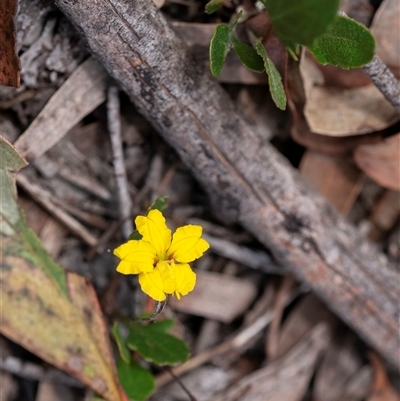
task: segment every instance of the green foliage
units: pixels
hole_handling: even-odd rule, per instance
[[[117,366],[117,372],[121,385],[131,401],[144,401],[151,395],[155,387],[154,377],[149,371],[145,369],[136,362],[132,360],[130,363],[126,363],[123,359],[119,359]]]
[[[286,96],[282,82],[280,74],[268,56],[267,52],[262,43],[259,39],[256,44],[256,49],[257,53],[261,56],[264,62],[265,69],[268,75],[269,86],[272,98],[279,109],[285,110],[286,106]]]
[[[375,39],[367,28],[361,24],[349,18],[341,16],[336,16],[333,23],[329,27],[327,31],[322,35],[316,38],[312,45],[308,47],[316,59],[323,65],[330,64],[346,69],[360,67],[371,61],[373,57],[375,48]]]
[[[224,0],[211,0],[211,1],[207,3],[205,7],[206,11],[207,14],[211,14],[215,12],[223,6]]]
[[[131,353],[127,347],[124,339],[121,335],[118,324],[116,321],[113,326],[113,333],[119,352],[121,359],[128,365],[131,361]]]
[[[338,10],[340,0],[261,0],[270,16],[275,33],[284,44],[289,48],[294,49],[296,44],[311,45],[315,38],[325,32],[329,25],[333,20]]]
[[[230,34],[230,28],[226,25],[218,25],[215,30],[214,34],[211,40],[210,45],[209,53],[210,57],[210,66],[211,72],[214,76],[218,76],[221,72],[231,45]]]
[[[168,198],[168,196],[161,196],[163,197],[158,197],[151,205],[148,210],[148,213],[150,210],[154,210],[156,209],[162,212],[167,208]]]
[[[189,351],[187,345],[181,340],[167,333],[173,324],[172,320],[164,320],[164,321],[152,323],[147,325],[137,322],[132,323],[128,325],[129,333],[126,341],[127,347],[139,353],[145,360],[161,365],[175,365],[179,363],[184,362],[189,358]]]
[[[244,43],[239,42],[233,35],[231,39],[235,53],[243,65],[250,70],[254,72],[260,73],[264,72],[265,69],[263,60],[254,48]]]

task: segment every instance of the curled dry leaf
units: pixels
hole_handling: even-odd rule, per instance
[[[17,54],[16,41],[14,23],[14,18],[17,8],[17,0],[2,0],[0,3],[0,79],[0,85],[4,85],[16,87],[20,87],[20,61]]]
[[[304,109],[304,114],[311,130],[315,133],[324,135],[341,137],[345,136],[366,134],[385,129],[399,120],[395,109],[389,104],[381,93],[374,85],[369,85],[361,87],[349,89],[338,88],[325,86],[324,78],[322,74],[312,61],[305,57],[300,61],[300,71],[303,79],[305,91],[306,101]]]
[[[367,144],[358,146],[354,152],[354,159],[359,168],[379,184],[389,189],[400,190],[400,133],[390,137],[377,144]]]

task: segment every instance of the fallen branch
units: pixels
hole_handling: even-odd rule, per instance
[[[228,222],[237,221],[250,231],[271,251],[278,262],[293,271],[299,279],[309,284],[317,294],[370,344],[395,366],[400,367],[399,359],[394,351],[399,349],[399,272],[390,267],[386,257],[364,238],[319,195],[302,180],[298,173],[271,145],[260,138],[241,117],[240,112],[222,88],[197,64],[156,7],[149,0],[104,0],[96,2],[57,0],[55,2],[86,38],[91,50],[143,114],[176,150],[208,192],[220,218]]]

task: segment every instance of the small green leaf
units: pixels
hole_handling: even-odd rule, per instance
[[[129,324],[129,334],[126,342],[128,347],[133,350],[138,352],[142,357],[150,362],[156,363],[160,365],[174,365],[186,361],[189,356],[189,351],[187,345],[181,340],[165,332],[171,327],[170,321],[162,321],[146,325],[137,322]]]
[[[136,230],[134,231],[129,235],[128,240],[128,241],[131,240],[139,240],[143,238],[141,234]]]
[[[205,9],[207,14],[211,14],[215,12],[222,7],[225,0],[212,0],[206,4]]]
[[[295,44],[311,45],[315,38],[325,32],[329,25],[333,20],[337,12],[339,5],[339,0],[261,0],[270,16],[273,27],[276,34],[287,47],[294,49]]]
[[[120,332],[118,323],[116,322],[115,322],[112,330],[120,355],[123,361],[127,364],[129,364],[131,360],[131,354],[129,350],[126,345],[125,339],[123,338],[122,337]]]
[[[256,44],[256,50],[259,55],[263,58],[264,62],[265,69],[268,75],[269,88],[272,98],[279,109],[285,110],[286,106],[286,96],[282,82],[281,76],[273,63],[268,56],[266,51],[260,39]]]
[[[148,210],[148,211],[156,209],[162,212],[167,208],[168,196],[164,196],[162,197],[158,197],[151,205]]]
[[[121,358],[117,364],[117,371],[120,382],[124,390],[131,401],[144,401],[151,395],[154,390],[155,386],[154,378],[150,372],[142,367],[135,361],[133,361],[129,364],[125,363]]]
[[[352,19],[341,16],[336,16],[335,20],[324,34],[316,38],[312,45],[308,47],[311,52],[322,65],[331,64],[345,69],[361,67],[371,61],[374,55],[375,47],[375,39],[366,27]]]
[[[262,73],[265,69],[263,60],[254,48],[244,43],[239,42],[233,35],[231,38],[234,50],[239,59],[244,66],[253,72]]]
[[[220,75],[222,70],[228,53],[230,49],[231,44],[230,39],[230,30],[228,26],[224,25],[218,25],[215,30],[214,34],[211,40],[210,45],[209,53],[210,57],[210,67],[212,75],[216,76]]]

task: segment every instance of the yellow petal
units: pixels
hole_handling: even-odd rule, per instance
[[[141,287],[142,291],[152,298],[157,301],[163,301],[167,298],[163,288],[163,282],[160,273],[156,268],[152,272],[146,273],[139,273],[139,283]]]
[[[123,274],[137,274],[141,272],[149,272],[153,270],[156,257],[155,249],[151,244],[142,240],[131,240],[114,249],[114,255],[121,259],[121,261],[117,267],[117,271]]]
[[[173,270],[175,278],[175,290],[174,292],[178,299],[182,296],[186,295],[194,289],[196,282],[196,275],[193,271],[188,264],[172,264],[171,266]]]
[[[202,256],[203,254],[210,246],[207,241],[201,238],[202,232],[202,227],[195,225],[187,225],[177,229],[172,238],[172,242],[170,247],[168,250],[168,257],[180,262],[185,263],[190,262]]]
[[[171,242],[171,231],[166,225],[166,221],[162,214],[159,210],[151,210],[147,216],[136,216],[135,222],[137,229],[142,236],[144,240],[152,244],[156,251],[159,260],[162,260],[166,258],[166,252]]]
[[[160,261],[162,262],[157,263],[155,270],[157,270],[160,274],[163,284],[163,289],[165,293],[169,294],[173,294],[176,288],[176,282],[174,274],[174,270],[172,268],[170,264],[174,262]]]

